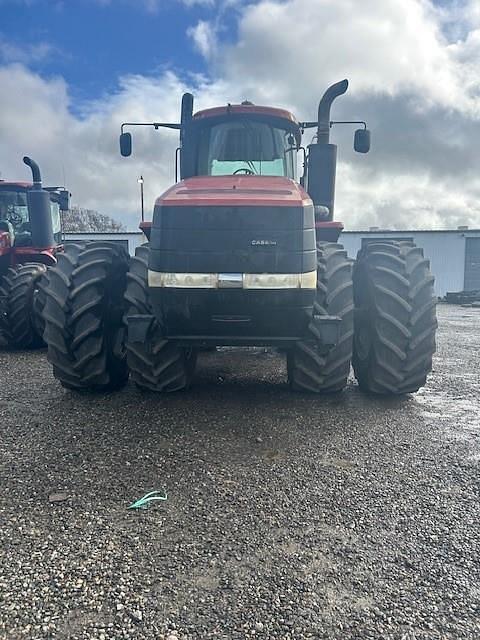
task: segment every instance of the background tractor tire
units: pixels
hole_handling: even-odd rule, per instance
[[[45,321],[43,317],[43,312],[46,302],[46,290],[48,286],[48,274],[49,268],[47,267],[46,271],[41,275],[36,284],[33,302],[33,322],[36,332],[41,339],[42,345],[45,346],[45,343],[43,339],[43,335],[45,330]]]
[[[52,365],[54,374],[64,387],[71,389],[110,390],[119,388],[126,383],[128,376],[124,346],[125,328],[123,322],[125,289],[129,258],[124,249],[108,242],[94,242],[86,244],[67,244],[64,253],[58,255],[58,265],[49,269],[43,318],[45,322],[44,338],[48,347],[48,358]]]
[[[141,343],[132,341],[127,337],[126,343],[127,357],[131,378],[140,389],[158,392],[173,392],[189,388],[194,373],[196,358],[196,351],[180,347],[162,337],[160,326],[155,318],[151,328],[148,340]],[[131,259],[130,268],[127,276],[126,303],[126,319],[130,315],[153,315],[149,300],[147,277],[149,248],[147,243],[136,249],[135,257]]]
[[[341,317],[338,344],[327,353],[322,353],[322,349],[317,348],[315,342],[315,327],[313,323],[308,327],[312,340],[299,342],[287,355],[287,368],[290,385],[294,390],[318,393],[332,393],[342,391],[346,385],[349,373],[352,354],[353,326],[353,309],[352,260],[349,259],[342,245],[335,243],[317,242],[317,286],[314,315],[327,315]]]
[[[26,263],[10,268],[0,281],[0,294],[3,302],[0,317],[0,332],[4,343],[11,347],[19,349],[35,348],[43,346],[42,334],[38,330],[35,316],[34,303],[37,293],[40,280],[46,274],[47,268],[43,263]]]
[[[415,392],[426,383],[426,378],[432,367],[432,356],[435,351],[436,315],[436,300],[433,287],[434,279],[430,272],[428,260],[424,259],[423,251],[409,242],[379,242],[370,243],[360,251],[354,269],[355,327],[353,365],[360,388],[370,393],[392,395]]]

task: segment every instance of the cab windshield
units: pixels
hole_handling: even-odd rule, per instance
[[[283,176],[295,179],[296,167],[296,148],[295,139],[292,131],[272,125],[264,121],[257,121],[251,118],[237,118],[230,121],[203,127],[199,133],[199,137],[197,161],[197,175],[254,175]]]
[[[5,223],[0,225],[0,230],[12,230],[19,242],[29,244],[28,237],[31,232],[30,222],[26,191],[22,191],[0,190],[0,223]],[[50,205],[51,211],[53,232],[55,237],[59,236],[61,229],[61,221],[59,204],[51,200]]]
[[[29,220],[26,192],[8,191],[1,190],[0,193],[0,221],[5,221],[11,224],[15,232],[19,230],[30,221]]]

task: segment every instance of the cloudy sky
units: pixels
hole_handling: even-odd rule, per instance
[[[146,209],[150,211],[155,197],[172,183],[177,133],[172,131],[135,130],[133,157],[123,160],[118,153],[119,124],[126,120],[178,121],[180,96],[187,89],[195,94],[197,108],[244,100],[290,108],[302,120],[314,119],[319,98],[328,84],[347,77],[350,82],[349,92],[337,101],[332,116],[336,119],[366,119],[372,132],[372,151],[366,156],[352,152],[352,130],[335,128],[332,140],[339,145],[336,215],[349,228],[447,228],[465,224],[480,228],[480,0],[145,0],[0,0],[0,173],[4,179],[24,179],[29,175],[20,158],[27,153],[40,163],[47,183],[66,183],[73,194],[73,203],[112,215],[134,230],[139,219],[138,175],[145,176]]]

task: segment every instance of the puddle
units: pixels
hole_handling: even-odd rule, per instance
[[[428,387],[417,393],[414,400],[418,407],[420,413],[426,422],[440,427],[455,439],[468,440],[480,437],[480,394],[471,399],[453,396],[447,392],[442,392]]]

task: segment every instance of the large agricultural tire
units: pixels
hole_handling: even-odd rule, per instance
[[[147,341],[141,342],[131,341],[128,336],[126,341],[127,359],[131,378],[140,389],[157,392],[173,392],[189,388],[194,373],[196,358],[196,351],[178,346],[173,342],[169,341],[162,336],[161,328],[156,319],[152,323]],[[135,256],[131,259],[129,271],[127,275],[126,304],[126,325],[129,315],[153,315],[149,299],[147,276],[148,272],[148,265],[149,245],[146,243],[136,249]]]
[[[36,284],[33,302],[33,322],[36,332],[41,339],[42,345],[45,346],[45,343],[43,339],[43,335],[45,330],[45,321],[43,315],[44,308],[46,303],[46,290],[48,286],[48,274],[49,268],[47,267],[46,271],[41,275]]]
[[[0,281],[0,294],[3,303],[0,315],[0,334],[4,343],[10,347],[18,349],[38,348],[44,344],[36,322],[34,307],[34,301],[37,295],[39,282],[48,269],[43,263],[25,263],[10,268],[5,276]]]
[[[346,385],[349,374],[352,354],[353,326],[353,309],[352,263],[341,244],[327,242],[317,242],[317,288],[314,306],[314,315],[325,315],[340,317],[338,342],[336,346],[326,353],[316,345],[315,325],[312,321],[309,327],[310,339],[299,343],[287,354],[287,368],[290,385],[294,390],[318,393],[334,393],[343,390]]]
[[[434,279],[421,249],[416,247],[410,242],[391,242],[379,241],[370,243],[360,251],[354,269],[355,328],[353,366],[360,388],[366,392],[387,395],[397,395],[415,392],[426,383],[426,378],[432,367],[432,356],[435,351],[436,315],[436,300],[433,287]]]
[[[119,388],[127,382],[128,376],[124,346],[125,328],[123,322],[126,275],[128,268],[128,256],[124,249],[108,242],[94,242],[86,244],[67,244],[65,252],[59,255],[57,265],[49,270],[45,305],[43,311],[45,325],[44,338],[48,347],[48,358],[53,366],[53,373],[64,387],[75,390],[111,390]]]

